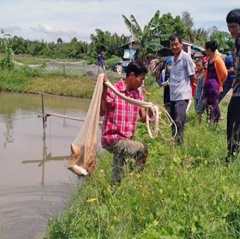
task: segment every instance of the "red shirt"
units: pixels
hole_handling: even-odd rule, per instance
[[[139,107],[131,104],[122,99],[116,95],[108,88],[106,97],[107,103],[107,111],[104,117],[103,123],[102,134],[102,147],[109,145],[121,139],[132,139],[136,130],[136,126],[139,112]],[[121,80],[115,84],[116,89],[127,97],[142,101],[143,97],[139,90],[137,89],[129,92],[127,91],[123,80]]]
[[[191,88],[192,86],[192,96],[195,96],[196,89],[197,85],[197,81],[195,80],[192,85]]]

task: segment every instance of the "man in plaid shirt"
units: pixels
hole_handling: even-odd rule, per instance
[[[126,163],[127,159],[131,158],[136,160],[136,165],[141,169],[143,169],[145,164],[148,153],[147,145],[141,142],[137,142],[132,140],[135,132],[138,118],[138,114],[140,116],[141,122],[146,123],[146,114],[145,109],[131,104],[122,99],[116,95],[104,84],[101,103],[100,116],[104,116],[102,132],[102,146],[113,154],[112,183],[115,184],[120,184],[123,173],[123,167]],[[147,72],[146,66],[140,61],[130,62],[126,70],[126,78],[120,80],[114,85],[119,92],[130,98],[143,101],[143,97],[138,88],[141,86]],[[108,80],[107,76],[104,77],[104,82]]]

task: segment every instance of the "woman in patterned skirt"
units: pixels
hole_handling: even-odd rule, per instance
[[[221,91],[222,93],[223,88],[223,84],[227,77],[227,70],[223,60],[219,54],[217,54],[217,49],[218,45],[216,41],[212,40],[205,43],[205,52],[208,57],[209,57],[208,62],[207,69],[206,69],[204,85],[203,90],[203,100],[207,110],[209,118],[211,124],[215,123],[219,123],[218,122],[220,118],[219,99],[219,95]]]

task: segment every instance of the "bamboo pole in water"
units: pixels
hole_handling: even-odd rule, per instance
[[[43,129],[43,139],[45,139],[45,123],[47,119],[47,117],[44,113],[44,101],[43,94],[41,91],[41,95],[42,109],[42,115]]]
[[[86,118],[79,118],[65,115],[54,113],[46,113],[44,107],[44,93],[42,92],[40,92],[41,96],[42,108],[42,114],[40,115],[38,115],[38,117],[42,117],[43,127],[43,139],[45,139],[46,135],[45,129],[47,125],[46,122],[47,122],[47,118],[48,116],[52,116],[68,119],[72,120],[83,121],[84,123],[85,119]],[[102,121],[99,121],[99,124],[102,124]]]
[[[54,113],[43,113],[45,114],[39,115],[39,117],[43,117],[44,119],[44,117],[53,116],[67,119],[81,121],[83,121],[84,123],[85,119],[86,118],[79,118],[65,115]],[[102,121],[99,121],[99,124],[102,124]]]

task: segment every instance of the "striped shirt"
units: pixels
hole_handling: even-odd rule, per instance
[[[108,88],[106,97],[107,103],[107,110],[103,120],[102,137],[102,146],[104,147],[122,139],[132,139],[136,130],[137,121],[140,108],[129,103],[125,101],[115,94]],[[123,80],[121,80],[114,85],[119,92],[130,98],[143,101],[143,97],[138,89],[129,92],[127,91]]]

